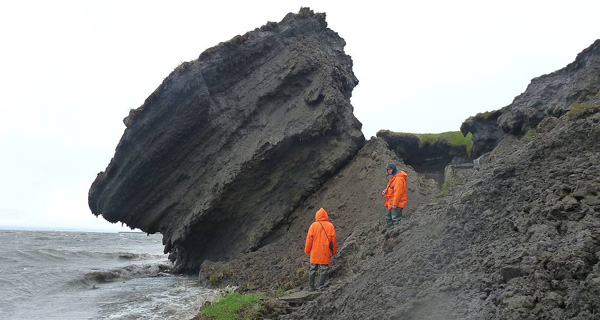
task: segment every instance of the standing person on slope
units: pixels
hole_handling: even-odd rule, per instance
[[[384,207],[386,207],[386,221],[387,227],[390,227],[399,224],[402,217],[402,212],[407,202],[406,182],[407,174],[405,171],[398,171],[395,164],[389,163],[386,168],[388,176],[390,176],[386,187],[382,192],[382,194],[385,200]]]
[[[314,291],[315,287],[315,280],[317,269],[320,269],[319,278],[317,289],[321,290],[324,288],[327,274],[331,260],[331,256],[337,254],[337,244],[335,230],[334,226],[329,220],[327,213],[322,207],[315,213],[315,220],[309,228],[306,240],[304,252],[310,255],[309,282],[309,291]]]

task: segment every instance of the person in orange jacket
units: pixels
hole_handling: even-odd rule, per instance
[[[408,174],[404,171],[399,171],[395,164],[389,163],[386,168],[389,178],[386,188],[382,191],[382,195],[385,199],[384,206],[386,209],[385,217],[387,226],[390,227],[399,224],[402,217],[402,212],[407,202],[406,179]]]
[[[306,240],[304,252],[310,255],[309,282],[309,291],[315,290],[315,280],[317,269],[320,269],[319,276],[319,280],[317,289],[321,290],[325,287],[325,282],[332,256],[337,254],[337,245],[335,229],[333,225],[329,220],[327,212],[322,207],[315,213],[315,220],[309,228]]]

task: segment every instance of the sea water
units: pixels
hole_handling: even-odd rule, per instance
[[[198,284],[197,277],[168,274],[171,265],[163,251],[161,236],[134,232],[109,233],[0,230],[0,319],[191,319],[206,301],[213,301],[220,296],[220,292],[202,287]]]

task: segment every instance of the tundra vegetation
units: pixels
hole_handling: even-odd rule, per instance
[[[216,302],[207,306],[201,310],[197,318],[198,320],[202,319],[203,320],[223,320],[246,319],[255,319],[261,312],[260,295],[249,293],[230,292]]]
[[[385,135],[392,137],[408,138],[409,139],[417,137],[419,143],[419,147],[432,146],[445,143],[455,147],[460,146],[464,146],[467,151],[467,154],[470,155],[473,147],[472,135],[470,132],[465,136],[459,131],[454,131],[438,133],[427,133],[423,134],[419,133],[394,132],[389,130],[380,130],[376,136]]]

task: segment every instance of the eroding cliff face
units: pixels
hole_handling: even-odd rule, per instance
[[[537,127],[544,119],[560,117],[573,109],[592,107],[600,102],[600,39],[577,55],[574,62],[559,70],[533,79],[525,92],[515,98],[511,104],[501,109],[489,112],[481,113],[467,119],[461,126],[461,132],[465,135],[470,132],[473,134],[473,159],[494,149],[506,134],[520,136],[537,129]]]
[[[114,157],[104,172],[99,173],[89,192],[89,205],[93,213],[113,222],[121,222],[150,233],[162,232],[166,252],[170,252],[178,270],[196,270],[203,259],[220,259],[259,248],[262,241],[278,228],[286,224],[290,213],[354,156],[364,143],[360,122],[353,116],[353,109],[349,101],[353,88],[358,82],[352,71],[352,59],[342,51],[346,42],[326,26],[325,15],[303,7],[299,14],[289,14],[279,23],[271,23],[207,50],[196,60],[184,63],[175,69],[138,109],[132,111],[125,121],[127,128],[117,147]]]
[[[302,250],[307,229],[318,207],[326,207],[337,230],[339,251],[332,264],[328,291],[281,318],[285,319],[595,319],[600,309],[600,148],[600,40],[582,52],[572,64],[556,72],[534,79],[526,91],[500,113],[483,114],[465,127],[484,153],[493,149],[487,162],[448,185],[448,192],[438,193],[433,181],[422,176],[401,159],[381,137],[365,143],[358,122],[353,116],[349,99],[356,82],[350,58],[343,53],[344,41],[326,27],[324,15],[305,10],[205,51],[198,60],[180,65],[139,109],[134,110],[126,120],[127,128],[106,171],[100,173],[90,190],[89,203],[94,214],[150,232],[162,232],[166,247],[180,270],[196,270],[204,260],[200,278],[213,285],[233,284],[245,289],[277,291],[307,287],[308,262]],[[399,227],[384,228],[381,191],[386,182],[385,163],[393,162],[408,171],[408,203]]]
[[[499,118],[498,123],[504,132],[519,135],[526,133],[528,129],[536,126],[547,116],[560,117],[578,104],[600,101],[597,95],[600,89],[600,40],[596,40],[592,45],[580,53],[573,62],[564,68],[549,74],[533,79],[525,92],[515,98],[513,102]]]
[[[471,155],[465,141],[470,140],[470,136],[463,140],[460,132],[448,132],[441,134],[417,134],[394,132],[387,130],[381,130],[377,133],[377,137],[382,138],[396,154],[408,165],[412,167],[421,174],[438,182],[440,186],[444,183],[444,173],[445,167],[451,164],[459,164],[466,163],[471,161]],[[458,141],[449,141],[448,138],[455,138],[461,136]],[[427,139],[422,136],[429,136],[432,138]]]
[[[464,121],[460,129],[461,133],[466,136],[468,133],[472,133],[473,146],[472,153],[472,158],[477,158],[482,155],[493,150],[503,138],[504,134],[497,123],[499,117],[505,109],[502,109],[478,114]]]

